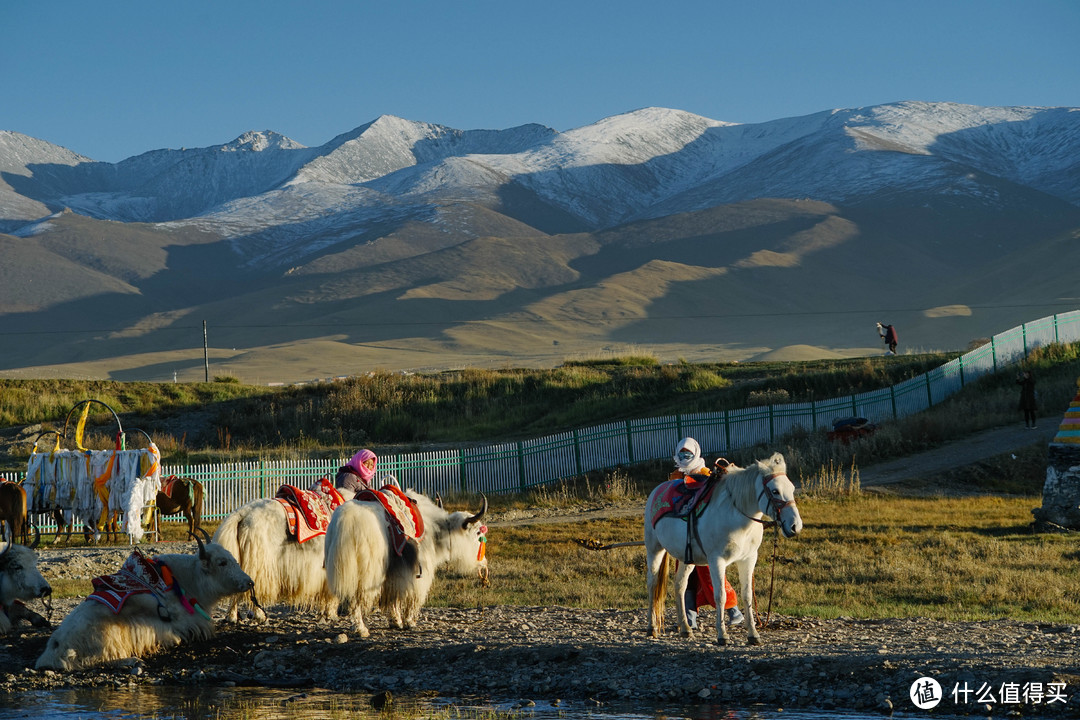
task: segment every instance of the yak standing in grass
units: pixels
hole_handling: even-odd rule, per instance
[[[370,635],[362,616],[377,604],[394,628],[415,628],[420,611],[428,596],[437,568],[448,565],[463,573],[479,573],[483,581],[487,580],[486,529],[482,521],[487,509],[486,497],[479,513],[448,512],[423,495],[409,490],[407,495],[422,518],[423,536],[403,541],[395,537],[392,521],[380,501],[354,500],[345,503],[335,511],[327,529],[325,544],[325,565],[328,586],[338,601],[351,607],[350,617],[353,629],[363,637]]]
[[[50,638],[35,667],[69,671],[133,657],[143,657],[158,650],[187,642],[208,640],[215,632],[209,613],[220,600],[232,595],[252,591],[253,582],[226,549],[206,538],[206,545],[197,535],[198,555],[166,554],[147,559],[136,549],[124,564],[121,573],[94,579],[95,591],[69,613]]]

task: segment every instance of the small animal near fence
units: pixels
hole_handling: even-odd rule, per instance
[[[379,472],[394,475],[402,487],[410,487],[429,496],[463,493],[497,494],[524,491],[565,478],[639,462],[667,458],[680,438],[693,435],[706,453],[721,454],[752,447],[772,445],[795,432],[832,429],[835,418],[858,417],[877,424],[921,412],[953,395],[968,383],[1024,358],[1032,350],[1043,345],[1080,341],[1080,310],[1034,321],[993,337],[990,342],[926,373],[887,388],[832,399],[621,421],[574,430],[529,440],[478,447],[379,456]],[[324,475],[332,477],[347,458],[297,461],[267,461],[196,465],[162,465],[161,474],[197,479],[204,487],[203,519],[218,520],[252,499],[272,497],[283,483],[308,488]]]

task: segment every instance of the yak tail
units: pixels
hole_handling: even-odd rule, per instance
[[[27,496],[24,488],[20,485],[15,487],[20,491],[16,493],[16,504],[17,506],[13,515],[13,522],[11,543],[21,542],[25,543],[27,539],[29,522]]]
[[[657,632],[661,631],[663,627],[665,604],[669,574],[669,563],[670,555],[665,551],[654,579],[652,594],[650,599],[651,603],[653,621]]]
[[[327,584],[332,595],[340,600],[354,598],[360,590],[360,580],[357,554],[359,549],[356,543],[342,527],[347,524],[351,527],[356,527],[361,518],[357,517],[360,508],[356,503],[348,502],[338,508],[332,516],[325,537],[325,548],[324,555]]]

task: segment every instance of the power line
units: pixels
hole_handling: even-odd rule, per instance
[[[252,330],[257,329],[308,328],[348,329],[353,328],[442,326],[488,323],[511,324],[552,324],[560,322],[585,322],[593,324],[610,324],[622,322],[664,322],[688,320],[730,320],[781,317],[824,317],[862,315],[886,316],[901,313],[923,313],[936,308],[877,308],[867,309],[812,311],[784,311],[749,313],[724,313],[605,317],[577,317],[564,320],[536,317],[502,317],[434,320],[384,321],[317,323],[232,324],[224,323],[212,325],[216,330]],[[109,334],[130,332],[131,328],[80,328],[76,329],[11,331],[0,331],[0,336],[20,336],[94,334]],[[989,310],[1039,308],[1058,306],[1075,308],[1078,303],[1046,302],[1042,303],[969,305],[962,307],[978,310]],[[202,331],[202,325],[173,325],[141,331],[140,335],[155,333]]]

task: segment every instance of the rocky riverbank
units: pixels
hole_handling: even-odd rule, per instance
[[[4,692],[67,687],[118,687],[142,683],[315,688],[372,694],[470,696],[500,700],[609,703],[701,702],[733,707],[919,712],[909,695],[913,683],[924,677],[936,680],[942,689],[938,713],[1080,717],[1080,626],[1012,622],[943,622],[917,618],[876,621],[773,617],[763,631],[763,646],[745,646],[745,629],[733,628],[735,646],[717,647],[711,628],[714,615],[705,612],[705,632],[690,640],[678,637],[670,608],[666,634],[658,639],[647,638],[645,611],[587,610],[564,607],[482,607],[466,609],[426,608],[415,631],[391,631],[380,617],[373,618],[371,638],[354,637],[344,622],[317,621],[309,615],[276,609],[268,626],[220,624],[215,642],[183,647],[104,669],[63,674],[32,669],[49,633],[24,627],[0,641],[0,687]],[[61,600],[54,609],[54,625],[77,601]]]

